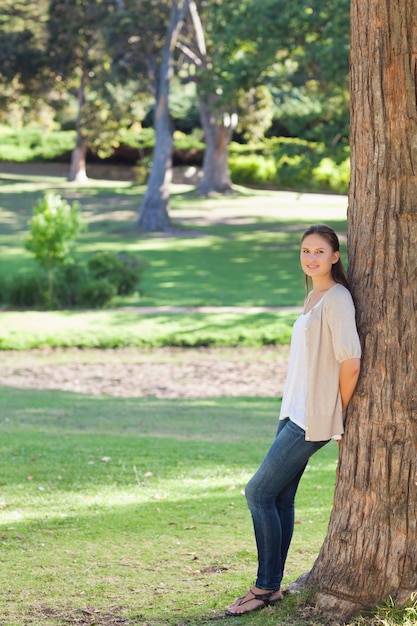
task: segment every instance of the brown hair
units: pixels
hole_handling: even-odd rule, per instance
[[[317,224],[309,227],[304,233],[301,240],[301,244],[306,237],[313,234],[317,234],[327,241],[327,242],[331,247],[334,252],[339,252],[340,246],[338,237],[332,228],[323,224]],[[340,257],[337,262],[332,265],[331,274],[332,277],[335,282],[341,284],[349,290],[349,286],[344,268]],[[309,289],[309,277],[305,275],[306,292],[308,293]]]

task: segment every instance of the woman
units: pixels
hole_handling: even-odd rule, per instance
[[[310,456],[332,439],[340,439],[343,433],[347,406],[355,389],[359,374],[361,350],[355,322],[355,310],[340,257],[338,237],[332,229],[324,225],[316,225],[309,228],[302,237],[300,258],[305,277],[307,294],[303,312],[294,325],[291,343],[289,366],[276,438],[258,471],[248,483],[245,493],[252,516],[258,554],[258,573],[255,586],[226,609],[226,614],[236,616],[274,604],[282,599],[281,584],[286,559],[294,528],[294,501],[297,488]],[[310,279],[313,289],[308,293]]]

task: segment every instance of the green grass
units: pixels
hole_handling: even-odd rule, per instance
[[[2,125],[0,125],[0,161],[12,161],[21,162],[51,160],[65,156],[68,158],[75,145],[76,135],[76,131],[55,131],[47,133],[41,126],[30,126],[18,129]]]
[[[283,312],[258,314],[225,313],[221,314],[151,314],[144,315],[139,311],[113,309],[108,311],[66,312],[3,312],[1,316],[0,339],[0,350],[26,350],[41,347],[74,347],[91,348],[144,347],[181,346],[185,347],[210,346],[235,346],[284,345],[290,342],[291,330],[296,314]]]
[[[139,254],[148,264],[140,294],[128,301],[130,305],[182,306],[221,305],[246,306],[250,305],[267,306],[298,305],[302,300],[304,291],[302,276],[298,260],[300,235],[306,227],[305,223],[296,224],[292,221],[279,221],[256,216],[257,203],[265,197],[261,194],[242,195],[227,199],[209,200],[195,197],[191,192],[173,194],[172,200],[176,231],[169,237],[138,233],[134,224],[144,188],[127,185],[114,188],[102,185],[84,188],[78,193],[55,184],[61,194],[79,202],[89,229],[79,237],[78,254],[84,257],[100,249],[116,251],[122,249]],[[33,265],[30,255],[22,247],[32,206],[39,198],[39,184],[43,190],[52,185],[30,182],[0,186],[0,206],[2,210],[2,224],[0,232],[0,269],[13,273]],[[243,224],[227,224],[227,212],[229,207],[234,210],[251,208],[253,213],[245,219]],[[226,223],[200,225],[206,213],[219,207],[224,207]],[[345,229],[344,223],[337,223],[337,227]]]
[[[127,251],[135,253],[146,261],[147,265],[139,292],[128,298],[114,300],[111,310],[99,313],[73,312],[24,314],[11,312],[2,315],[1,348],[21,349],[43,345],[68,345],[112,347],[130,345],[256,345],[288,342],[294,317],[285,312],[271,315],[183,315],[180,321],[166,315],[142,318],[133,310],[145,306],[178,306],[187,307],[210,306],[276,307],[301,305],[304,294],[303,278],[299,265],[299,239],[308,223],[291,219],[291,209],[287,210],[288,218],[280,220],[259,214],[259,206],[271,206],[283,200],[276,192],[263,192],[241,189],[233,197],[208,199],[198,198],[186,187],[173,187],[172,202],[173,233],[164,236],[137,232],[135,221],[144,188],[126,183],[93,181],[83,188],[75,188],[58,178],[24,177],[16,175],[2,175],[0,180],[0,276],[6,281],[35,267],[35,263],[23,245],[32,208],[46,189],[53,189],[70,200],[78,200],[89,228],[79,236],[77,251],[78,257],[84,259],[98,250]],[[346,229],[345,221],[329,221],[342,235]],[[54,328],[53,338],[46,336],[44,330]],[[131,309],[129,314],[120,312],[121,307]]]
[[[318,615],[305,596],[289,596],[281,605],[237,619],[223,617],[224,607],[251,586],[256,572],[256,554],[251,523],[242,490],[268,448],[275,431],[279,406],[278,400],[259,398],[223,398],[195,400],[166,400],[86,396],[68,393],[1,388],[2,419],[0,425],[0,497],[1,517],[0,540],[0,618],[2,626],[85,624],[195,625],[203,626],[221,618],[224,624],[276,625],[337,624],[334,620]],[[287,564],[284,585],[311,568],[325,536],[332,502],[338,450],[333,441],[311,459],[297,493],[295,533]],[[378,617],[366,616],[350,623],[412,626],[416,621],[416,603],[401,612],[389,603],[378,611]]]
[[[64,624],[66,619],[87,610],[103,615],[115,614],[141,624],[207,623],[252,582],[255,572],[255,550],[248,511],[241,491],[269,445],[276,426],[278,402],[270,399],[169,400],[99,398],[56,392],[1,389],[2,414],[0,454],[1,478],[1,523],[0,614],[4,624]],[[296,533],[288,565],[287,582],[310,567],[324,537],[332,499],[337,447],[331,444],[312,460],[298,498]],[[272,624],[281,611],[267,611],[267,622]]]

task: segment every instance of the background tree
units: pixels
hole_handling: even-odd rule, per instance
[[[120,67],[121,61],[125,62],[125,54],[120,55],[120,36],[114,34],[119,28],[123,32],[120,7],[117,3],[97,0],[81,0],[75,4],[67,0],[50,3],[48,24],[49,36],[48,44],[49,72],[54,87],[57,100],[68,99],[68,94],[75,96],[76,104],[75,127],[77,132],[76,145],[72,154],[69,176],[69,180],[80,182],[86,179],[86,163],[87,149],[91,148],[102,157],[108,156],[117,145],[120,133],[126,126],[140,123],[140,116],[145,114],[132,96],[137,87]]]
[[[274,97],[276,108],[275,119],[269,132],[273,134],[287,134],[317,141],[325,141],[329,146],[341,141],[347,145],[349,138],[349,22],[350,0],[312,0],[307,4],[302,0],[295,0],[290,3],[279,0],[276,6],[275,28],[277,32],[278,50],[277,61],[267,73],[267,83]]]
[[[57,88],[75,92],[77,103],[77,110],[75,122],[76,136],[76,144],[72,154],[69,175],[69,181],[83,182],[87,178],[86,171],[86,162],[89,126],[85,122],[87,103],[87,96],[89,89],[94,90],[94,83],[93,79],[97,73],[98,66],[106,62],[106,55],[102,32],[102,26],[107,14],[107,5],[96,0],[84,0],[74,3],[69,0],[51,0],[49,10],[48,29],[49,33],[48,46],[47,50],[50,62],[49,70]]]
[[[156,101],[154,115],[154,125],[156,138],[152,168],[146,192],[139,212],[138,225],[148,231],[162,231],[167,229],[169,225],[168,209],[169,205],[169,188],[172,176],[173,126],[171,122],[169,110],[169,96],[170,84],[173,74],[174,52],[188,7],[188,0],[179,3],[175,0],[171,0],[170,15],[164,44],[161,52],[160,63],[157,69],[158,73]]]
[[[323,609],[336,611],[340,620],[391,597],[400,605],[404,605],[417,590],[417,477],[416,454],[417,430],[417,315],[417,259],[415,248],[417,237],[417,155],[415,138],[417,134],[416,79],[417,37],[417,0],[380,0],[351,0],[351,131],[352,169],[348,217],[349,239],[349,270],[358,312],[358,323],[364,350],[361,380],[349,410],[347,431],[341,446],[334,505],[327,537],[309,578],[309,583],[317,588],[319,604]]]
[[[14,126],[19,126],[39,118],[45,120],[45,104],[40,97],[43,89],[43,85],[40,79],[40,70],[44,62],[44,50],[46,38],[45,24],[47,11],[48,0],[40,0],[36,2],[29,0],[3,0],[0,17],[0,118],[3,123],[9,122]]]
[[[307,5],[301,0],[290,3],[274,0],[219,3],[209,0],[198,4],[190,2],[190,14],[193,30],[188,43],[181,48],[196,69],[201,122],[206,144],[203,166],[203,176],[198,187],[202,193],[230,191],[232,185],[228,168],[228,148],[240,118],[243,122],[238,129],[247,137],[258,134],[262,127],[258,119],[271,120],[271,101],[260,88],[266,84],[278,100],[286,83],[292,84],[290,92],[294,101],[294,86],[318,105],[327,126],[334,127],[327,130],[332,142],[338,141],[344,134],[347,138],[346,124],[341,127],[341,108],[348,120],[348,92],[349,0],[336,0],[336,11],[334,2],[313,0]],[[251,113],[255,121],[253,133],[247,122]],[[256,109],[259,117],[253,114]]]
[[[252,94],[261,83],[266,69],[270,65],[271,58],[275,58],[277,48],[276,33],[272,36],[270,25],[276,22],[270,18],[273,2],[237,2],[219,3],[210,1],[201,3],[200,11],[194,2],[190,2],[190,15],[193,32],[189,46],[182,47],[191,63],[195,64],[201,124],[203,129],[206,145],[203,166],[203,175],[198,187],[202,193],[227,192],[232,188],[228,165],[228,147],[238,124],[240,108],[239,104],[250,102],[250,95],[246,99],[243,94]]]

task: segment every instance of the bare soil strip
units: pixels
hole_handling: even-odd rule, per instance
[[[207,349],[190,349],[168,348],[145,350],[134,349],[96,350],[63,349],[57,350],[35,350],[27,352],[4,351],[0,353],[0,385],[21,388],[47,390],[53,389],[92,395],[105,395],[125,397],[190,398],[229,396],[281,397],[286,376],[289,346],[259,348]]]

